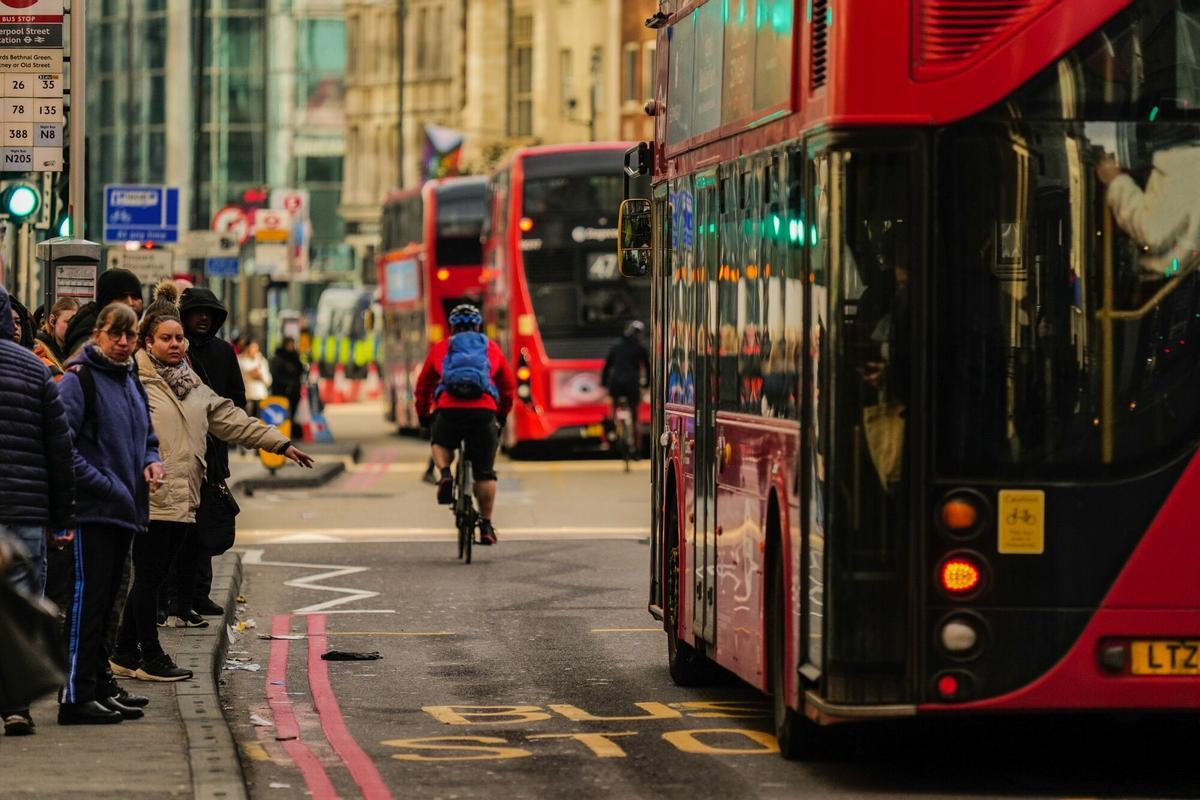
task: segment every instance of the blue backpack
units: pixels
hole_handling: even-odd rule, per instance
[[[483,333],[465,331],[451,336],[448,350],[442,365],[442,378],[435,392],[435,398],[445,392],[456,398],[469,400],[478,398],[486,393],[498,400],[499,394],[491,379],[491,364],[488,356],[489,340]]]

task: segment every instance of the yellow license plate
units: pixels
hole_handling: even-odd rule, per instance
[[[1157,675],[1200,676],[1200,640],[1165,640],[1163,641],[1135,641],[1131,643],[1131,673],[1137,675]]]
[[[603,424],[594,424],[586,426],[585,430],[585,436],[591,438],[599,438],[604,436],[604,428]]]

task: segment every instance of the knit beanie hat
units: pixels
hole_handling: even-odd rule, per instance
[[[127,295],[140,297],[142,293],[141,283],[135,274],[131,271],[119,268],[113,268],[105,271],[98,277],[96,304],[101,309]]]

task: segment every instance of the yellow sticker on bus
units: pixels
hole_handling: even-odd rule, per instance
[[[998,535],[998,551],[1003,554],[1043,554],[1045,544],[1045,493],[1041,490],[1001,490],[999,494],[997,527]]]

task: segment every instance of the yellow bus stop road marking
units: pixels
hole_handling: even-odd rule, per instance
[[[664,629],[660,627],[648,627],[644,628],[597,628],[591,629],[591,633],[646,633],[663,632]]]

